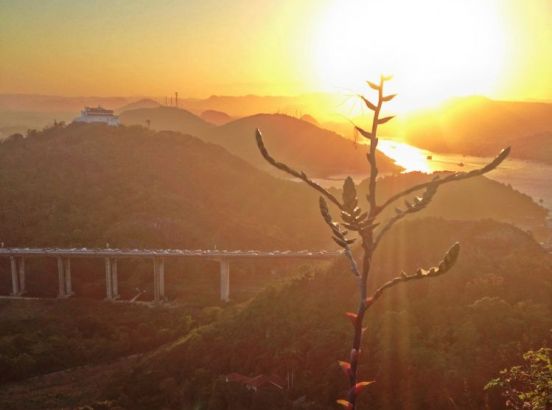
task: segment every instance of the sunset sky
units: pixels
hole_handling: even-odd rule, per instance
[[[429,104],[454,95],[481,94],[504,99],[552,99],[552,0],[546,0],[372,0],[278,0],[256,1],[97,0],[93,1],[59,0],[0,0],[0,93],[23,93],[65,95],[142,95],[163,96],[177,90],[185,97],[205,97],[212,94],[296,94],[311,91],[357,92],[356,85],[383,72],[393,74],[404,101]]]

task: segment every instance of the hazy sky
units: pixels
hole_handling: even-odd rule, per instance
[[[199,1],[155,0],[0,0],[0,92],[66,95],[166,95],[178,89],[183,96],[207,96],[211,94],[295,94],[311,90],[336,90],[349,88],[352,80],[371,77],[384,70],[392,71],[402,88],[412,89],[412,96],[420,95],[422,88],[436,97],[442,94],[481,93],[500,98],[552,99],[552,0],[278,0],[203,0]]]

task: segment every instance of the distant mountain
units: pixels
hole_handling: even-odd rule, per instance
[[[214,126],[192,113],[186,110],[174,107],[161,106],[154,108],[144,108],[125,111],[120,114],[120,120],[123,125],[139,125],[146,126],[148,121],[151,128],[159,131],[166,130],[175,131],[196,136],[200,135]]]
[[[308,114],[306,114],[300,117],[301,120],[318,126],[320,125],[318,121],[312,116]]]
[[[511,143],[515,150],[515,155],[519,158],[536,160],[552,164],[552,128],[551,131],[538,133],[529,135],[523,138],[520,138],[513,141]]]
[[[14,133],[20,133],[25,134],[30,129],[41,129],[47,126],[51,126],[55,122],[65,121],[66,122],[70,122],[78,115],[78,111],[68,112],[49,112],[11,111],[0,111],[0,140]]]
[[[207,110],[202,112],[200,116],[203,120],[208,122],[214,125],[223,125],[233,120],[233,118],[224,112],[220,111],[212,110]]]
[[[306,187],[265,174],[218,146],[176,132],[155,132],[142,127],[109,127],[102,124],[72,124],[65,127],[56,127],[31,134],[28,138],[0,143],[0,225],[2,229],[0,240],[8,246],[105,246],[106,242],[118,247],[146,247],[242,249],[251,248],[277,249],[282,248],[299,249],[324,247],[330,242],[317,208],[316,195]]]
[[[537,160],[552,163],[552,103],[496,101],[481,97],[456,98],[438,109],[424,111],[405,117],[402,121],[407,142],[433,151],[462,153],[476,155],[494,155],[501,147],[512,145],[512,157]]]
[[[117,109],[117,112],[121,113],[121,112],[138,109],[147,108],[155,108],[160,107],[161,104],[153,99],[145,98],[125,105]]]
[[[326,93],[313,93],[294,96],[260,96],[256,95],[234,96],[212,96],[204,99],[196,98],[179,98],[180,106],[194,113],[201,113],[208,110],[223,112],[234,118],[251,115],[261,112],[274,112],[285,113],[299,117],[304,113],[323,113],[331,116],[336,114],[338,106],[343,103],[344,97]],[[30,94],[0,94],[0,112],[4,110],[30,112],[71,112],[75,114],[85,106],[95,106],[100,105],[110,109],[129,110],[124,106],[134,103],[141,99],[156,101],[155,97],[148,96],[138,97],[127,96],[113,97],[81,96],[74,97],[70,96],[40,95]]]
[[[321,118],[334,117],[338,114],[339,108],[348,97],[326,93],[311,93],[292,96],[266,96],[258,95],[228,96],[214,95],[204,99],[182,99],[183,106],[194,112],[201,112],[207,110],[223,111],[233,117],[242,117],[249,116],[259,113],[278,113],[292,115],[296,117],[300,117],[305,113],[314,113]]]
[[[242,118],[220,127],[210,129],[201,135],[206,140],[223,146],[236,155],[262,169],[271,169],[259,153],[254,136],[256,127],[260,129],[263,134],[267,148],[277,159],[317,177],[336,175],[366,173],[369,168],[365,156],[367,150],[366,146],[357,146],[352,142],[331,131],[320,128],[308,122],[282,114],[258,114],[253,116]],[[382,154],[378,154],[379,165],[381,173],[390,172],[396,172],[400,170],[390,159]]]

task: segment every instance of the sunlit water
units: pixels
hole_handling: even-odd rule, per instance
[[[387,139],[379,139],[378,149],[405,169],[405,172],[417,171],[427,173],[435,171],[468,171],[483,166],[494,158],[486,157],[465,156],[460,154],[446,154],[436,153],[407,144]],[[539,162],[508,158],[497,168],[486,175],[490,178],[506,184],[510,184],[513,188],[530,196],[537,202],[552,211],[552,166]],[[326,185],[335,185],[340,176],[323,181]],[[354,175],[355,180],[361,180],[369,175]]]
[[[493,157],[484,157],[466,156],[458,154],[447,154],[435,153],[406,144],[390,140],[381,139],[378,144],[379,150],[394,160],[397,164],[405,168],[405,172],[418,171],[429,173],[435,171],[469,171],[482,166],[491,161]],[[486,175],[490,178],[506,184],[510,184],[516,189],[531,196],[535,200],[552,211],[552,166],[540,162],[508,158],[497,168]]]

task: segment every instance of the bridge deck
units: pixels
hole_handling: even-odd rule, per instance
[[[247,250],[202,250],[158,249],[122,249],[100,248],[0,248],[0,257],[41,257],[45,256],[50,257],[99,257],[120,258],[139,257],[197,257],[221,259],[232,258],[290,258],[313,259],[325,259],[334,258],[343,254],[341,251],[328,251],[324,250],[314,251],[305,250],[297,251],[283,250],[269,251]]]
[[[165,300],[165,258],[185,257],[202,258],[216,260],[220,265],[220,297],[222,301],[229,302],[230,288],[230,271],[229,260],[263,258],[294,259],[329,259],[341,256],[343,252],[322,250],[316,251],[295,251],[215,250],[142,249],[81,248],[0,248],[0,257],[9,258],[10,262],[12,289],[11,296],[21,297],[26,294],[26,259],[42,257],[56,257],[58,267],[58,298],[65,298],[74,295],[72,284],[71,265],[71,258],[105,258],[105,266],[106,300],[114,300],[119,298],[117,261],[122,258],[144,258],[153,260],[153,272],[154,286],[153,299],[156,304]]]

